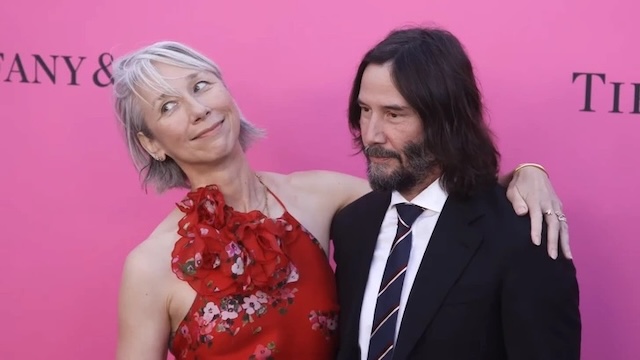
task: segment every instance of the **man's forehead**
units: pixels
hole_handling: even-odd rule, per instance
[[[357,101],[361,105],[383,107],[396,110],[403,110],[410,109],[411,107],[402,95],[395,89],[370,89],[363,87],[361,87]]]

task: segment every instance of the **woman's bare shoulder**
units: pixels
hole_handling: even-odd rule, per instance
[[[261,176],[271,179],[279,184],[285,185],[300,190],[307,190],[315,192],[322,190],[328,192],[333,192],[337,189],[344,188],[349,188],[351,192],[355,189],[363,194],[371,190],[366,179],[347,174],[326,170],[309,170],[307,171],[298,171],[285,174],[269,172],[260,172]]]
[[[124,264],[124,276],[132,277],[141,281],[161,281],[169,272],[167,265],[170,261],[171,252],[175,243],[178,239],[177,230],[177,225],[181,215],[178,209],[176,209],[160,222],[147,238],[142,241],[137,245],[127,254]]]
[[[364,195],[371,191],[371,189],[367,180],[355,176],[337,172],[325,170],[313,170],[309,171],[304,171],[294,172],[287,174],[265,173],[265,176],[282,186],[281,192],[292,193],[297,197],[301,195],[306,198],[310,199],[319,204],[326,204],[328,210],[335,212]]]

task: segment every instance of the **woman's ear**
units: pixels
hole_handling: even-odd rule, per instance
[[[149,154],[153,158],[158,161],[165,161],[166,155],[164,151],[158,143],[144,134],[143,132],[138,132],[137,137],[139,141],[142,146]]]

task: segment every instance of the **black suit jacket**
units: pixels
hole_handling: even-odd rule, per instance
[[[580,359],[581,323],[579,308],[579,291],[573,262],[560,255],[556,261],[548,257],[544,232],[542,246],[535,246],[531,241],[529,217],[515,214],[503,188],[498,185],[467,200],[449,196],[436,225],[412,288],[404,314],[394,354],[393,360],[417,359],[438,360],[498,360],[505,359],[528,360]],[[332,233],[335,249],[334,255],[341,313],[339,322],[340,342],[338,360],[360,360],[358,337],[361,306],[373,252],[382,221],[390,202],[390,193],[371,192],[341,210],[334,218]]]

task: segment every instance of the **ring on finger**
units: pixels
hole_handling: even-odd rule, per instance
[[[567,222],[567,218],[566,217],[562,212],[558,211],[556,211],[555,214],[557,217],[559,221],[563,222]]]

